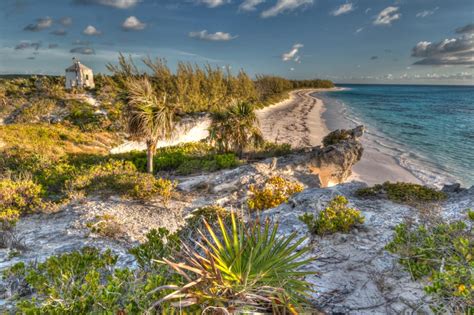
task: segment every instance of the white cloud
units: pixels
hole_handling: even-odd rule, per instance
[[[98,35],[99,35],[102,33],[98,30],[94,27],[95,26],[89,25],[83,30],[83,34],[91,36]]]
[[[313,4],[313,0],[278,0],[276,4],[272,7],[262,12],[261,16],[264,18],[273,17],[281,13],[286,11],[290,11],[298,8],[302,6],[307,5]]]
[[[143,30],[146,26],[146,24],[142,22],[137,18],[134,16],[130,16],[123,22],[122,26],[124,30]]]
[[[331,15],[336,16],[343,15],[341,14],[346,14],[354,10],[355,9],[352,3],[347,3],[340,6],[331,12]]]
[[[30,31],[34,31],[34,32],[43,30],[50,27],[52,25],[53,21],[50,17],[47,17],[43,18],[37,19],[37,23],[27,25],[24,29],[25,30]]]
[[[365,14],[367,14],[373,9],[369,7],[370,8],[368,8],[365,10]]]
[[[254,11],[258,5],[265,2],[265,0],[245,0],[240,4],[239,9],[245,11]]]
[[[363,31],[364,27],[360,27],[362,28],[358,28],[355,32],[355,33],[359,33]]]
[[[108,6],[113,7],[120,9],[126,9],[130,8],[134,6],[140,2],[140,0],[75,0],[76,3],[83,4],[96,4]]]
[[[300,57],[297,55],[300,49],[300,48],[304,47],[302,44],[298,43],[296,44],[294,44],[292,48],[289,52],[282,54],[281,58],[282,58],[283,61],[289,61],[294,60],[292,61],[298,62],[300,61]]]
[[[219,32],[214,33],[210,33],[209,34],[207,30],[204,30],[196,32],[191,32],[189,33],[189,37],[203,40],[212,41],[228,41],[237,38],[237,36],[234,36],[229,33]]]
[[[290,71],[294,71],[296,69],[292,67],[291,69],[290,67]]]
[[[197,3],[204,4],[210,8],[214,8],[225,4],[230,3],[230,0],[197,0]]]
[[[399,8],[397,7],[389,6],[380,12],[377,16],[373,23],[375,25],[391,25],[392,22],[397,20],[401,18],[401,13],[398,12]]]
[[[466,34],[456,38],[447,38],[438,42],[420,41],[412,50],[411,57],[423,58],[413,64],[418,65],[474,65],[474,34]]]
[[[416,16],[416,17],[423,18],[427,17],[434,14],[439,8],[440,7],[435,7],[434,9],[430,10],[425,10],[417,13]]]

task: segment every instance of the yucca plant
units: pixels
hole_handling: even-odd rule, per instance
[[[310,249],[306,247],[297,251],[304,239],[297,239],[296,233],[283,237],[277,235],[278,224],[274,224],[267,220],[263,223],[257,220],[254,224],[246,223],[237,219],[235,213],[231,213],[231,227],[226,227],[223,219],[218,216],[218,228],[213,228],[206,220],[204,223],[207,230],[207,235],[201,232],[202,241],[196,245],[196,249],[185,246],[183,260],[179,262],[174,262],[168,259],[163,260],[187,281],[183,286],[155,303],[153,307],[158,307],[167,301],[180,308],[198,305],[202,308],[219,308],[229,312],[236,312],[249,310],[256,311],[269,311],[282,314],[287,313],[295,314],[305,305],[308,292],[311,291],[310,284],[304,280],[305,276],[315,272],[299,271],[301,267],[311,262],[313,258],[302,258]]]

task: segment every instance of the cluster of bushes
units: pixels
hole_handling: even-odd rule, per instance
[[[442,201],[446,199],[447,197],[446,193],[432,188],[416,184],[399,182],[395,183],[385,182],[386,183],[374,185],[373,187],[363,188],[356,191],[356,195],[360,197],[370,198],[371,197],[385,197],[390,200],[398,203],[402,203],[412,205],[417,205],[425,203]]]
[[[251,196],[246,202],[250,210],[263,210],[275,207],[283,203],[287,202],[289,198],[294,194],[303,191],[303,186],[299,183],[290,181],[278,176],[270,177],[262,186],[251,185],[249,188]]]
[[[8,117],[10,122],[21,123],[38,122],[46,119],[52,112],[61,107],[65,94],[63,87],[64,85],[64,79],[60,77],[48,76],[36,77],[38,76],[30,76],[26,77],[18,77],[7,79],[0,79],[0,116]]]
[[[16,310],[21,313],[105,313],[124,314],[180,312],[198,313],[211,309],[233,312],[253,310],[262,312],[299,313],[307,304],[306,297],[311,288],[303,277],[313,273],[299,269],[313,259],[301,259],[309,250],[308,246],[300,248],[305,239],[297,239],[295,234],[283,237],[277,235],[278,225],[273,225],[269,221],[245,223],[232,213],[227,221],[217,216],[218,226],[214,227],[204,221],[203,237],[198,244],[185,244],[176,233],[172,234],[164,229],[150,231],[146,242],[130,250],[138,264],[138,268],[120,268],[117,263],[117,257],[108,250],[103,252],[86,246],[82,250],[51,257],[41,263],[18,263],[3,273],[4,281],[18,281],[24,290],[22,295],[15,296]]]
[[[450,223],[440,223],[432,225],[416,225],[404,223],[396,226],[394,239],[386,246],[387,250],[400,256],[400,262],[411,274],[414,279],[421,279],[427,282],[425,288],[426,292],[434,294],[437,301],[435,309],[436,313],[470,314],[474,313],[474,233],[462,220]]]
[[[237,167],[240,163],[235,153],[217,153],[215,149],[205,142],[191,142],[157,149],[153,159],[153,169],[158,172],[166,171],[175,173],[181,175],[187,175],[195,173],[216,171],[222,169]],[[112,158],[127,160],[132,162],[141,172],[146,172],[146,152],[134,151],[128,153],[113,155]]]
[[[45,205],[42,199],[42,190],[41,186],[36,184],[30,180],[14,180],[6,178],[4,179],[0,179],[0,231],[8,231],[15,225],[20,216],[32,212]]]
[[[355,225],[364,223],[364,218],[360,211],[356,209],[348,207],[348,200],[343,196],[337,196],[329,202],[326,208],[319,213],[316,219],[313,214],[306,213],[300,217],[300,220],[306,224],[311,232],[318,235],[332,234],[338,232],[349,232]]]
[[[67,103],[68,112],[69,112],[65,119],[67,121],[81,129],[83,131],[105,130],[110,123],[110,121],[104,115],[96,113],[96,108],[89,104],[78,100],[69,100]]]
[[[166,206],[171,196],[174,188],[176,184],[169,180],[161,178],[156,178],[152,175],[138,172],[134,164],[128,161],[109,160],[89,167],[84,167],[74,176],[64,183],[71,193],[75,193],[83,191],[87,193],[98,193],[105,194],[107,193],[124,195],[139,200],[146,200],[158,195],[161,196]]]

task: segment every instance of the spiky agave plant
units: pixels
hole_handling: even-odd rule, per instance
[[[226,227],[222,218],[218,217],[218,227],[214,228],[204,220],[208,235],[201,233],[202,241],[197,244],[197,250],[185,246],[184,258],[182,262],[174,262],[167,259],[163,261],[188,281],[185,285],[155,303],[152,307],[157,307],[166,302],[181,307],[199,304],[202,308],[211,307],[219,307],[231,312],[242,310],[269,311],[276,313],[296,313],[306,302],[307,293],[311,290],[309,283],[304,280],[304,276],[315,273],[299,270],[301,266],[308,264],[313,258],[306,259],[302,258],[310,249],[306,247],[297,251],[305,238],[297,239],[296,233],[283,237],[277,235],[278,224],[272,224],[268,219],[262,224],[259,220],[251,224],[236,219],[236,215],[232,213],[230,227]]]

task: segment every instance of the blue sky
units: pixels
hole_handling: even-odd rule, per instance
[[[106,63],[116,61],[118,52],[130,54],[138,59],[146,56],[166,58],[173,68],[178,60],[229,66],[234,70],[242,68],[251,74],[273,74],[293,78],[327,78],[339,82],[371,83],[437,83],[474,84],[474,2],[470,0],[348,0],[84,0],[0,0],[0,73],[29,73],[62,74],[74,55],[97,72],[105,72]]]

